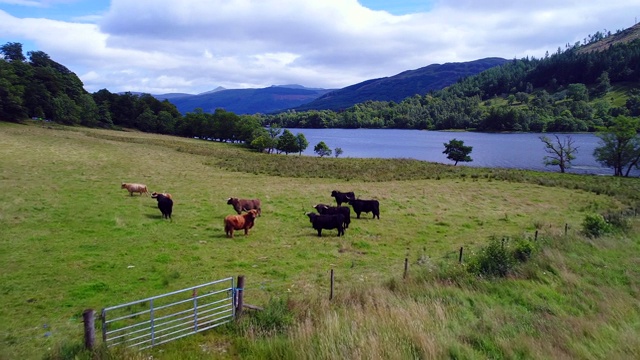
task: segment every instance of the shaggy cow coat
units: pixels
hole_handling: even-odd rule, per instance
[[[140,193],[140,195],[147,194],[148,194],[148,190],[146,185],[142,184],[134,183],[124,183],[124,181],[121,185],[121,189],[127,189],[129,192],[131,196],[132,196],[134,192]]]
[[[254,209],[257,211],[258,216],[261,216],[261,203],[260,199],[241,199],[232,197],[228,199],[227,204],[232,205],[237,214],[241,214],[242,211],[248,211]]]
[[[224,221],[224,225],[226,234],[228,238],[233,238],[233,234],[234,230],[244,230],[245,236],[248,235],[248,231],[254,226],[254,223],[258,213],[254,208],[246,213],[241,215],[229,215],[225,217]]]

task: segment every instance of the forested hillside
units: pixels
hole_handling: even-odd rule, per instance
[[[328,110],[300,112],[291,111],[264,117],[263,121],[285,127],[318,128],[328,127],[355,128],[456,129],[487,131],[509,131],[558,132],[593,131],[599,126],[608,125],[611,119],[619,115],[640,116],[640,39],[630,41],[623,33],[605,35],[598,32],[581,44],[567,45],[564,51],[560,48],[553,54],[540,59],[531,58],[515,59],[503,65],[489,69],[475,76],[468,77],[440,91],[433,91],[423,95],[416,95],[399,102],[388,101],[368,101],[338,112]],[[600,51],[580,51],[606,41],[608,46]],[[626,41],[616,41],[617,37]]]

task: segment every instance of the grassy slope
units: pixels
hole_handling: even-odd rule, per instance
[[[247,277],[246,302],[261,305],[273,297],[291,296],[299,305],[327,313],[343,313],[349,297],[340,292],[365,283],[390,312],[362,314],[374,318],[368,325],[378,328],[391,317],[396,300],[409,310],[421,304],[394,294],[378,297],[379,284],[401,274],[405,256],[417,265],[423,258],[456,263],[458,248],[474,249],[490,236],[531,236],[536,229],[548,236],[561,235],[567,222],[575,234],[585,213],[621,206],[619,199],[580,190],[494,180],[491,170],[431,166],[420,162],[396,161],[399,170],[382,172],[390,181],[371,182],[356,175],[338,179],[330,178],[332,169],[367,164],[358,174],[366,174],[367,169],[388,168],[392,162],[267,156],[247,153],[232,146],[144,134],[29,126],[0,123],[0,189],[6,195],[0,206],[0,295],[0,359],[40,357],[49,347],[82,339],[81,312],[87,308],[100,308],[198,284],[215,279],[243,274]],[[439,321],[446,331],[432,334],[432,339],[415,339],[444,345],[455,353],[469,351],[456,340],[467,315],[456,315],[461,304],[476,303],[484,309],[470,318],[478,327],[494,306],[522,296],[519,285],[547,293],[543,297],[555,297],[565,283],[562,269],[556,269],[556,285],[547,289],[530,283],[506,286],[506,291],[487,283],[476,291],[439,286],[413,297],[443,301],[447,316]],[[317,202],[329,202],[332,189],[351,190],[363,198],[378,198],[381,203],[381,220],[355,219],[344,238],[337,238],[333,230],[318,239],[303,213]],[[261,198],[266,205],[249,237],[225,238],[221,219],[232,211],[225,201],[229,196]],[[129,195],[119,187],[121,181],[144,182],[153,190],[173,193],[175,201],[173,222],[163,221],[153,199]],[[202,357],[199,345],[229,349],[214,332],[204,339],[197,337],[166,348],[166,359],[175,351]],[[336,285],[339,290],[338,308],[319,300],[327,295],[329,269],[336,269]],[[327,347],[327,342],[303,341],[305,321],[290,335],[294,343]],[[557,175],[513,172],[518,179],[525,177],[536,184],[542,178],[563,183]],[[594,255],[589,247],[567,266],[570,277],[579,277],[576,263]],[[277,172],[273,164],[294,164],[296,168],[285,170],[296,177],[278,177],[262,174]],[[357,355],[358,341],[337,333],[344,340],[345,354]],[[616,267],[637,301],[637,282],[629,279],[632,274]],[[638,309],[619,303],[628,318],[638,320]],[[626,252],[614,247],[608,257],[623,256],[619,264],[627,264]],[[256,174],[227,170],[247,164]],[[392,180],[414,168],[413,180]],[[330,326],[321,314],[314,328]],[[637,189],[637,183],[618,179],[599,179],[620,182]],[[585,346],[587,338],[576,334],[577,347]],[[531,316],[515,307],[512,316]],[[434,346],[433,354],[442,355],[442,345]],[[305,178],[304,171],[326,177]],[[483,330],[471,331],[468,337],[481,336]],[[305,351],[287,343],[291,351]],[[590,281],[601,281],[596,273]],[[578,321],[589,321],[577,313]],[[380,347],[395,345],[381,341]],[[637,249],[637,242],[630,243],[631,249]],[[525,337],[536,346],[535,338]],[[585,184],[595,180],[584,177]],[[260,349],[261,339],[253,345]],[[249,353],[261,352],[250,347]],[[426,174],[433,169],[438,175]]]

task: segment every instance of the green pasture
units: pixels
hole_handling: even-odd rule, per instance
[[[444,166],[409,160],[373,160],[318,158],[252,153],[236,145],[139,133],[36,125],[0,124],[0,248],[0,359],[37,359],[58,346],[82,341],[82,312],[140,299],[226,277],[246,275],[245,302],[265,307],[274,298],[293,299],[303,308],[331,309],[323,300],[329,295],[329,272],[334,269],[338,304],[359,288],[375,293],[391,279],[402,277],[405,257],[413,268],[426,262],[456,265],[461,246],[470,256],[491,237],[515,238],[556,237],[578,236],[584,215],[636,205],[639,187],[637,180]],[[331,190],[354,191],[358,197],[380,200],[380,221],[369,214],[353,220],[344,237],[337,237],[335,229],[318,238],[305,215],[317,203],[332,203]],[[262,199],[262,213],[248,237],[238,232],[233,240],[224,236],[223,217],[234,212],[225,200],[230,196]],[[120,188],[121,182],[143,182],[153,191],[172,193],[174,200],[173,221],[163,220],[154,198],[132,195]],[[184,340],[181,350],[193,359],[203,355],[199,340],[214,348],[234,349],[234,341],[214,331],[208,335]],[[485,303],[467,290],[455,295],[453,301]],[[438,342],[454,331],[449,323],[446,331],[418,341]],[[310,330],[300,324],[290,338],[302,342]],[[430,303],[427,308],[437,312],[453,306],[443,299],[441,305]],[[392,304],[385,304],[380,318],[393,317]],[[499,298],[518,298],[511,286]],[[324,321],[316,327],[331,333],[331,325]],[[502,291],[497,284],[494,290],[478,289],[485,295]],[[451,344],[450,355],[467,353]],[[234,352],[226,349],[215,356],[234,357]],[[551,290],[542,290],[541,299],[555,296]],[[402,307],[422,312],[417,305],[403,303]],[[637,307],[628,310],[638,319]],[[313,335],[306,344],[318,344]],[[154,352],[154,358],[163,358],[163,352]],[[166,359],[176,355],[168,349]],[[366,343],[366,337],[352,341]],[[443,293],[453,290],[440,286]]]

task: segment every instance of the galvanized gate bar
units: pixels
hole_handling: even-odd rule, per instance
[[[235,292],[233,278],[230,277],[204,284],[144,299],[109,307],[102,309],[102,325],[103,341],[107,347],[118,345],[143,349],[148,348],[219,326],[229,322],[235,317]],[[135,307],[146,307],[145,311],[135,310]]]

